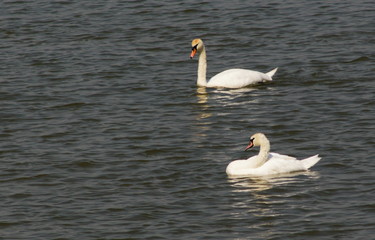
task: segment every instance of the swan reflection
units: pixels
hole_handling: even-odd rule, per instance
[[[196,93],[196,94],[198,100],[198,104],[206,104],[208,99],[208,94],[205,87],[198,87]]]
[[[280,191],[279,187],[282,186],[284,190],[286,185],[306,181],[302,177],[313,178],[317,178],[319,177],[318,173],[312,172],[296,172],[289,174],[285,174],[274,176],[250,178],[229,178],[228,181],[232,188],[232,192],[235,193],[235,198],[231,205],[232,209],[231,215],[235,218],[242,219],[249,219],[249,215],[256,217],[262,217],[272,218],[277,217],[283,214],[280,210],[280,206],[284,205],[289,199],[290,192]]]
[[[209,93],[205,87],[198,87],[196,93],[197,98],[197,102],[201,107],[205,111],[209,106],[207,101],[212,100],[212,105],[219,105],[224,107],[226,106],[247,105],[258,102],[257,97],[258,96],[256,92],[257,88],[256,87],[252,87],[237,89],[227,89],[223,88],[209,89]],[[241,97],[244,98],[239,101],[236,100]],[[251,93],[251,95],[248,94]]]
[[[228,181],[233,189],[232,192],[250,192],[255,194],[260,193],[264,191],[272,189],[272,188],[293,183],[301,182],[301,178],[296,177],[299,176],[304,176],[310,178],[308,179],[318,178],[319,176],[317,172],[309,171],[307,172],[297,172],[285,174],[276,175],[260,177],[253,177],[229,178]]]
[[[258,90],[255,88],[243,88],[239,89],[216,89],[212,91],[214,93],[210,98],[218,103],[222,106],[234,106],[247,105],[258,102],[257,94],[253,91]],[[245,98],[240,100],[242,101],[237,101],[237,99],[242,97]],[[247,94],[252,93],[251,96]]]
[[[208,94],[205,87],[198,87],[197,90],[196,94],[198,102],[197,100],[197,102],[199,105],[199,113],[196,119],[197,120],[205,119],[211,117],[212,115],[213,114],[207,111],[210,107],[207,103],[208,99]]]

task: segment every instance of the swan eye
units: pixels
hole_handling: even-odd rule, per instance
[[[197,50],[198,43],[197,45],[196,43],[196,45],[192,47],[192,50]]]
[[[250,142],[253,142],[255,138],[250,138]]]

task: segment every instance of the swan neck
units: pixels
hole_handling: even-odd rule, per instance
[[[206,76],[207,65],[206,54],[205,48],[203,46],[203,49],[199,56],[198,66],[197,83],[198,86],[205,86],[207,85]]]
[[[268,160],[269,156],[270,148],[270,144],[268,140],[266,139],[262,139],[262,141],[260,145],[260,150],[257,159],[257,167],[261,166]]]

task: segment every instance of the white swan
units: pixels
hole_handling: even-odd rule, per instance
[[[296,158],[285,155],[274,153],[270,153],[270,143],[266,137],[263,133],[257,133],[251,136],[249,144],[246,148],[245,151],[249,149],[254,146],[260,146],[260,150],[258,155],[251,157],[246,160],[237,160],[233,161],[227,166],[226,171],[227,175],[232,177],[245,176],[264,176],[271,175],[294,172],[299,171],[305,171],[316,164],[321,158],[317,155],[301,160],[297,160]]]
[[[255,71],[244,69],[229,69],[217,74],[210,79],[208,83],[206,80],[206,71],[207,67],[206,54],[205,48],[202,39],[194,39],[192,42],[192,51],[190,56],[191,60],[197,52],[199,53],[197,85],[199,86],[210,87],[238,88],[244,87],[261,82],[272,81],[272,77],[276,72],[278,68],[276,68],[271,71],[267,73],[263,73]]]

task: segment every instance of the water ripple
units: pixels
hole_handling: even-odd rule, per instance
[[[2,193],[0,226],[3,239],[20,239],[176,239],[275,239],[338,238],[369,239],[373,234],[373,153],[374,85],[373,22],[372,1],[314,3],[306,1],[266,2],[195,2],[99,1],[43,1],[5,1],[2,5],[0,87],[1,115],[0,148],[0,188]],[[243,152],[249,135],[255,132],[265,132],[271,141],[273,151],[298,157],[303,157],[318,153],[324,158],[309,172],[265,178],[228,179],[224,169],[230,161],[255,155],[257,151]],[[207,48],[209,77],[228,68],[246,68],[265,72],[274,66],[279,69],[272,82],[238,90],[199,88],[195,87],[197,60],[189,60],[190,40],[196,37],[204,39]]]

